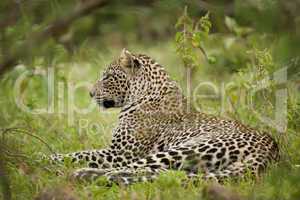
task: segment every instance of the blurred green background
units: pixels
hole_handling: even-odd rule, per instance
[[[252,126],[272,133],[281,146],[282,158],[279,164],[271,167],[260,181],[247,180],[237,183],[230,180],[225,186],[238,193],[245,199],[300,199],[300,134],[300,58],[300,0],[215,0],[211,1],[181,0],[116,0],[106,1],[70,22],[63,21],[96,0],[0,0],[0,6],[0,124],[1,128],[0,143],[0,185],[2,192],[0,199],[110,199],[216,199],[207,194],[208,183],[200,182],[197,186],[188,182],[185,188],[181,186],[185,175],[171,172],[153,183],[142,183],[126,188],[115,186],[108,188],[99,183],[87,184],[76,184],[71,182],[64,176],[55,176],[56,168],[40,160],[41,154],[50,154],[49,147],[55,152],[66,152],[97,148],[103,148],[109,144],[112,129],[117,122],[118,109],[105,111],[97,109],[91,102],[88,92],[88,88],[112,60],[118,56],[123,47],[135,53],[147,54],[158,61],[182,87],[183,91],[187,93],[187,68],[191,68],[192,102],[197,109],[205,112],[236,119]],[[280,90],[286,93],[283,100],[282,125],[275,120],[278,105],[276,94]],[[278,85],[274,73],[286,69],[286,80]],[[67,175],[75,168],[68,166],[58,168]],[[185,39],[181,39],[185,29],[191,35]],[[267,122],[262,120],[262,116],[272,119]],[[42,108],[47,109],[38,113],[32,113]],[[261,85],[263,89],[253,94]],[[53,29],[58,23],[63,25]],[[90,110],[83,112],[90,105]]]

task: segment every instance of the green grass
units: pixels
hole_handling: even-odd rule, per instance
[[[48,147],[39,140],[31,136],[27,132],[36,135],[49,145],[56,152],[64,153],[86,149],[103,148],[108,145],[111,137],[111,132],[117,121],[118,109],[113,109],[105,112],[95,107],[87,114],[77,114],[74,107],[83,108],[90,104],[88,90],[82,87],[77,89],[71,104],[67,100],[71,96],[67,91],[74,85],[85,82],[93,83],[105,67],[120,52],[115,50],[100,51],[92,48],[87,50],[83,46],[72,59],[58,58],[49,64],[41,60],[34,61],[31,68],[45,70],[47,65],[53,67],[55,76],[54,83],[54,95],[53,110],[48,113],[36,114],[25,112],[17,106],[15,100],[21,98],[27,109],[34,110],[40,108],[48,103],[46,78],[41,76],[28,77],[20,86],[20,93],[15,97],[14,90],[16,82],[25,69],[20,67],[6,74],[0,85],[0,105],[1,109],[0,124],[2,128],[1,143],[6,151],[1,154],[1,158],[5,159],[10,182],[13,199],[32,199],[45,190],[51,192],[51,187],[57,195],[61,191],[80,199],[176,199],[207,199],[206,189],[209,183],[201,181],[195,185],[188,181],[181,172],[170,172],[163,174],[154,183],[139,183],[125,188],[117,186],[106,187],[101,180],[91,184],[80,184],[69,181],[67,176],[75,168],[71,166],[60,167],[50,166],[39,159],[42,154],[51,154]],[[239,76],[237,72],[222,68],[211,70],[212,66],[204,62],[203,67],[194,74],[195,84],[209,80],[221,88],[222,83],[233,81],[237,85],[236,89],[228,90],[227,96],[233,98],[231,104],[226,101],[222,111],[220,98],[212,98],[198,99],[197,103],[204,111],[235,118],[254,127],[272,132],[276,138],[280,139],[282,150],[282,160],[277,165],[273,165],[259,181],[245,180],[239,182],[229,181],[226,186],[239,193],[246,199],[300,199],[300,170],[299,166],[300,162],[300,137],[299,133],[300,115],[299,102],[300,96],[297,88],[293,82],[288,83],[289,96],[288,103],[288,128],[280,138],[274,129],[261,122],[251,110],[245,106],[241,106],[236,98],[241,95],[235,94],[243,83],[250,83],[247,75]],[[172,77],[184,88],[184,71],[171,43],[163,43],[148,48],[138,45],[128,46],[134,52],[142,52],[150,55],[166,67]],[[274,114],[272,107],[263,100],[264,96],[259,95],[254,100],[259,112],[268,115]],[[270,88],[266,93],[272,105],[274,105],[272,98],[273,92]],[[65,176],[57,176],[53,173],[58,169],[64,172]],[[7,128],[18,128],[18,131],[11,130],[4,132]],[[205,94],[212,92],[209,88],[203,90]],[[232,104],[237,107],[231,108]]]

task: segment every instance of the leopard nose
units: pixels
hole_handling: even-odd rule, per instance
[[[91,91],[89,92],[90,96],[90,97],[94,97],[95,96],[95,92]]]

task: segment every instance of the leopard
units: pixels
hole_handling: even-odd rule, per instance
[[[107,66],[99,80],[98,79],[89,92],[92,99],[99,106],[105,109],[116,108],[120,109],[117,126],[113,129],[111,143],[107,148],[87,150],[62,154],[51,155],[50,159],[55,162],[63,162],[66,158],[71,159],[72,163],[85,163],[86,167],[80,168],[74,171],[71,177],[77,180],[94,180],[104,176],[109,182],[127,185],[139,182],[155,180],[160,174],[171,170],[182,171],[190,178],[200,177],[206,180],[212,179],[220,182],[228,178],[243,178],[248,174],[258,177],[269,167],[270,163],[277,162],[279,158],[279,147],[272,134],[248,126],[236,120],[205,113],[191,107],[186,96],[177,83],[169,75],[162,65],[152,58],[144,54],[133,53],[124,48],[118,57]]]

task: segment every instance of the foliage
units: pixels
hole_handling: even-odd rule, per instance
[[[196,49],[200,49],[203,54],[207,59],[206,53],[203,48],[203,43],[207,38],[211,27],[211,23],[209,20],[209,13],[202,17],[201,17],[199,21],[195,22],[188,16],[187,7],[185,7],[183,15],[179,18],[175,26],[176,28],[181,30],[177,32],[175,37],[176,47],[177,52],[181,58],[185,67],[197,67],[200,65],[199,60],[199,54]],[[208,58],[211,62],[213,58]]]
[[[150,55],[163,65],[174,79],[184,86],[185,79],[184,70],[189,67],[197,70],[193,70],[193,102],[199,110],[227,117],[234,118],[259,129],[271,132],[278,141],[282,150],[282,158],[280,163],[271,166],[259,181],[247,179],[240,182],[228,181],[225,186],[239,193],[246,199],[299,199],[300,129],[300,103],[299,87],[300,67],[298,55],[300,45],[298,25],[299,2],[279,1],[246,1],[242,0],[222,1],[212,1],[205,4],[201,1],[164,0],[160,1],[124,1],[112,1],[107,7],[76,21],[66,33],[57,39],[52,39],[40,45],[24,50],[27,55],[14,70],[8,72],[0,79],[0,143],[1,147],[0,158],[5,164],[4,169],[7,173],[13,199],[33,199],[38,196],[42,199],[43,195],[63,195],[68,194],[77,199],[207,199],[205,190],[209,183],[199,180],[197,184],[187,180],[184,174],[172,171],[162,175],[153,183],[139,183],[126,188],[115,186],[107,188],[103,179],[91,184],[72,183],[67,177],[74,169],[66,163],[66,166],[52,166],[41,159],[41,154],[51,154],[49,148],[43,141],[55,152],[69,152],[83,149],[102,148],[109,144],[111,133],[117,119],[118,110],[102,111],[93,106],[88,114],[77,111],[87,107],[91,104],[87,87],[97,79],[99,73],[120,51],[125,46],[133,52],[140,52]],[[44,29],[51,20],[59,18],[74,8],[74,1],[49,0],[51,1],[0,1],[0,62],[11,52],[19,48],[21,43],[31,38],[34,31]],[[283,105],[286,110],[287,122],[283,129],[278,129],[276,122],[271,124],[263,120],[267,118],[270,122],[274,121],[278,102],[277,95],[286,93],[287,98]],[[276,75],[287,67],[285,81],[279,83]],[[53,74],[53,92],[48,88],[51,77],[47,74]],[[44,107],[47,111],[36,114],[30,112]],[[18,7],[16,22],[10,12]],[[2,29],[2,19],[10,24]],[[63,172],[65,176],[56,176],[56,170]],[[87,84],[73,91],[76,84]],[[20,107],[18,100],[25,105],[26,110]],[[18,89],[18,81],[25,76]],[[279,116],[286,114],[284,109]],[[0,188],[8,186],[1,183]]]

